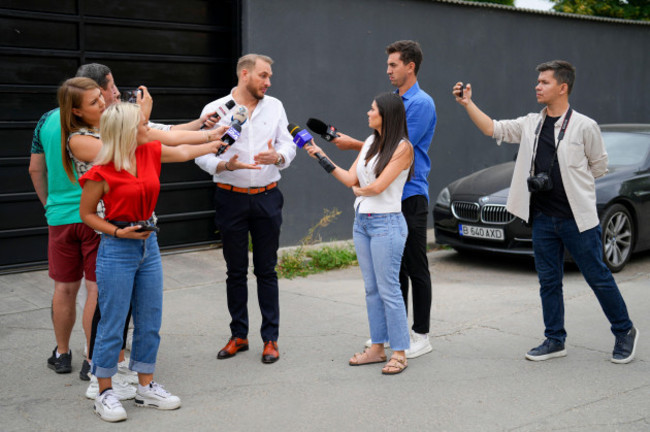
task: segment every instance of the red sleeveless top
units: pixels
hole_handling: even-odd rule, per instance
[[[105,219],[128,222],[150,219],[156,206],[160,190],[161,152],[161,141],[153,141],[137,147],[135,152],[137,168],[137,177],[125,170],[117,171],[112,162],[105,165],[95,165],[78,180],[82,188],[87,180],[100,182],[106,180],[110,191],[103,196],[106,209]]]

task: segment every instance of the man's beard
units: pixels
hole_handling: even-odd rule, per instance
[[[265,94],[260,92],[259,89],[249,84],[247,87],[247,89],[249,92],[254,98],[258,100],[262,100],[263,99]]]

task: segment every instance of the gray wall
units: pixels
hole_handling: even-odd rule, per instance
[[[308,117],[316,117],[333,124],[345,133],[363,139],[369,135],[366,113],[374,95],[392,89],[386,75],[385,46],[398,39],[412,39],[420,42],[424,52],[424,61],[419,74],[419,83],[436,101],[438,123],[429,153],[432,160],[430,183],[430,209],[441,188],[453,179],[496,163],[512,159],[517,146],[498,146],[478,132],[451,95],[451,88],[456,81],[472,82],[475,102],[494,118],[512,118],[542,108],[535,101],[536,65],[546,60],[565,59],[577,66],[578,75],[571,99],[573,107],[601,123],[628,122],[650,122],[649,92],[650,88],[650,26],[614,23],[519,11],[512,8],[495,8],[430,1],[356,0],[244,0],[242,13],[243,51],[263,53],[274,58],[272,86],[268,93],[283,101],[290,121],[304,126]],[[323,172],[316,162],[301,151],[289,169],[284,171],[281,186],[285,199],[282,244],[295,244],[320,217],[324,208],[338,207],[343,213],[334,224],[323,231],[324,240],[351,238],[353,193]],[[356,156],[351,152],[342,152],[320,139],[319,144],[336,163],[348,168]]]

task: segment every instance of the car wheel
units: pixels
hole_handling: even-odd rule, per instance
[[[622,205],[618,204],[614,204],[604,212],[601,223],[602,231],[603,255],[605,263],[610,270],[614,273],[621,271],[629,260],[632,252],[635,238],[634,226],[629,211]]]

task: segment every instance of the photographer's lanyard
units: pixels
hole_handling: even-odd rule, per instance
[[[572,108],[569,108],[566,114],[558,136],[556,145],[551,164],[548,171],[549,176],[551,172],[556,158],[557,152],[559,145],[564,136],[570,119],[572,114]],[[533,149],[530,172],[529,171],[530,176],[534,176],[534,163],[539,142],[539,134],[545,117],[539,120],[539,122],[535,131],[535,143]]]

